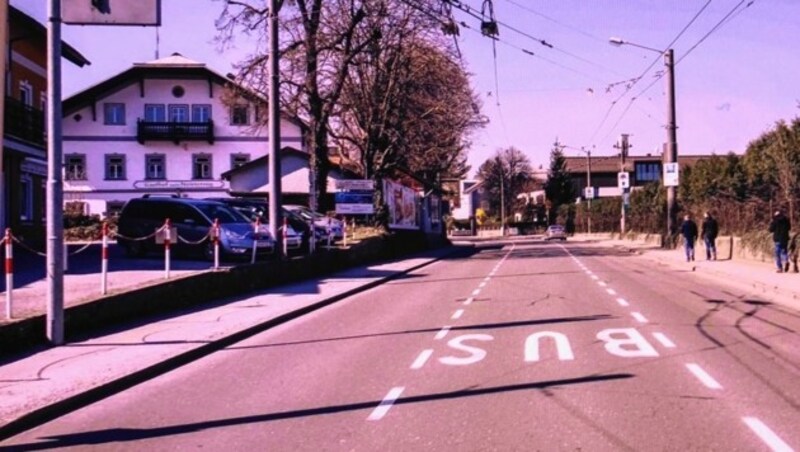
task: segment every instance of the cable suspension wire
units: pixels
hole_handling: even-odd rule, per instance
[[[613,110],[619,101],[624,98],[643,77],[653,68],[660,58],[660,56],[653,60],[643,72],[639,76],[634,78],[632,83],[626,87],[625,91],[612,102],[602,120],[591,136],[590,142],[593,142],[595,138],[604,125]],[[705,4],[683,28],[673,40],[668,44],[666,48],[671,48],[674,44],[688,29],[698,18],[710,4],[712,0],[708,0]]]
[[[572,31],[594,40],[602,42],[606,42],[606,40],[602,38],[592,34],[586,32],[578,28],[561,22],[540,12],[537,11],[526,5],[524,5],[513,0],[505,0],[505,1],[518,7],[532,14],[536,15]]]

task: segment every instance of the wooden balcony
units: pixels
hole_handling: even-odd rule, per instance
[[[4,126],[4,134],[25,141],[44,147],[46,141],[44,112],[23,103],[16,99],[6,96],[5,101]]]
[[[141,145],[148,141],[173,141],[176,145],[182,141],[206,141],[210,144],[214,144],[214,132],[213,121],[203,122],[150,122],[139,119],[137,122],[137,140]]]

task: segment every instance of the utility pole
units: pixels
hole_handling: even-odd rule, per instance
[[[621,204],[620,229],[622,235],[626,234],[626,216],[629,200],[629,193],[630,189],[629,186],[620,186],[622,203]],[[626,172],[626,160],[630,146],[628,141],[629,135],[627,134],[621,134],[619,143],[617,147],[620,149],[620,173]]]
[[[6,91],[6,73],[11,70],[8,66],[8,57],[6,53],[8,49],[8,30],[9,26],[8,15],[8,0],[0,0],[0,48],[0,79],[0,231],[4,231],[6,227],[5,177],[4,176],[3,153],[4,119],[4,106]]]
[[[46,333],[49,340],[53,345],[61,345],[64,341],[64,300],[63,283],[64,279],[63,196],[62,173],[62,149],[61,60],[61,0],[50,0],[48,15],[47,55],[48,59],[47,72],[47,129],[48,172],[46,214],[47,221],[46,228],[47,242],[46,267],[48,288]]]
[[[269,148],[268,169],[270,182],[268,207],[270,220],[269,225],[269,232],[275,240],[277,249],[283,250],[283,236],[278,232],[282,223],[281,213],[282,195],[281,186],[280,125],[279,72],[278,0],[270,0],[268,16],[269,55],[268,62],[268,86],[269,116],[268,120],[269,138]]]
[[[674,65],[674,54],[673,49],[668,49],[665,53],[665,64],[667,71],[667,84],[666,91],[668,103],[667,118],[667,146],[664,158],[664,163],[676,163],[678,153],[676,131],[677,127],[676,116]],[[675,207],[676,197],[676,186],[667,186],[667,232],[668,236],[672,235],[676,229],[676,211]]]
[[[591,150],[585,150],[582,146],[581,150],[586,153],[587,159],[587,189],[585,195],[587,198],[587,234],[591,234],[591,202],[594,195],[593,190],[591,183]],[[590,188],[592,191],[592,197],[588,197],[588,191]]]
[[[501,192],[500,190],[501,198],[501,235],[505,237],[505,216],[504,193],[504,172],[502,166],[502,162],[498,161],[498,163],[500,166],[500,178]]]

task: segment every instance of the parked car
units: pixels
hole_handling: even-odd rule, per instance
[[[236,197],[231,197],[227,198],[207,198],[207,199],[226,204],[243,214],[252,221],[258,219],[261,224],[268,226],[270,221],[269,216],[268,203],[260,199]],[[308,239],[311,234],[310,227],[300,218],[283,208],[282,213],[283,217],[287,219],[288,227],[286,237],[287,250],[291,251],[295,251],[303,249],[308,249]]]
[[[559,225],[552,225],[547,228],[545,235],[545,240],[557,240],[566,241],[567,237],[564,227]]]
[[[220,229],[219,234],[220,251],[223,256],[250,256],[255,245],[257,256],[265,256],[274,254],[275,242],[266,227],[261,226],[257,233],[249,219],[229,206],[213,201],[174,197],[146,197],[130,199],[124,206],[118,220],[117,241],[125,250],[127,255],[133,257],[142,256],[150,252],[163,250],[163,245],[157,244],[155,232],[163,226],[167,217],[178,236],[172,238],[173,248],[178,253],[186,253],[199,254],[208,259],[213,259],[214,253],[213,243],[209,238],[214,219],[218,220]]]
[[[331,234],[334,241],[342,240],[344,236],[344,224],[341,220],[324,215],[318,212],[316,212],[305,206],[299,205],[284,205],[285,208],[294,213],[300,216],[306,221],[313,221],[315,225],[321,228],[325,228],[326,234]]]

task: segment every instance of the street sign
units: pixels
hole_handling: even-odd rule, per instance
[[[374,190],[374,180],[370,179],[345,179],[343,180],[335,180],[335,188],[339,190],[365,191],[369,191]]]
[[[679,165],[676,161],[675,163],[664,163],[664,187],[675,187],[679,186]]]
[[[161,26],[161,0],[61,0],[61,12],[63,23],[74,25],[120,25]]]
[[[584,198],[587,199],[594,199],[595,197],[595,192],[594,187],[585,187],[584,190]]]
[[[374,214],[373,191],[365,191],[361,192],[351,191],[349,192],[338,192],[334,194],[335,206],[335,210],[337,214],[345,214],[350,215],[354,214],[363,215],[369,215]]]
[[[630,188],[630,182],[629,173],[627,172],[619,172],[618,175],[618,188],[623,189]]]

